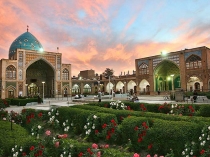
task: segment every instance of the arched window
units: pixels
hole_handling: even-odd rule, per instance
[[[91,88],[89,84],[86,84],[83,89],[83,93],[90,93],[91,92]]]
[[[201,58],[200,57],[195,55],[191,55],[188,59],[187,57],[186,64],[186,68],[189,69],[197,69],[202,67]]]
[[[6,78],[9,79],[16,79],[16,68],[12,65],[11,65],[7,67],[6,70]]]
[[[65,80],[69,80],[69,71],[65,68],[62,73],[62,79]]]
[[[149,72],[148,65],[144,63],[140,65],[139,68],[139,73],[140,75],[149,74]]]

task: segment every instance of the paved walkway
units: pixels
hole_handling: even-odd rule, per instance
[[[70,98],[55,98],[45,99],[43,104],[32,105],[24,106],[11,106],[5,109],[9,112],[13,110],[13,111],[21,113],[20,112],[25,108],[30,108],[40,110],[48,110],[53,106],[59,106],[57,107],[66,106],[70,106],[87,103],[90,102],[97,102],[98,100],[97,96],[89,96],[78,99]],[[167,103],[175,104],[178,103],[178,104],[182,103],[186,104],[187,102],[183,102],[179,102],[168,100],[164,100],[163,96],[159,95],[155,96],[138,96],[139,100],[139,102],[145,103],[156,104],[162,104],[166,102]],[[127,95],[119,94],[112,99],[109,99],[112,97],[106,96],[102,97],[102,101],[128,100],[127,97],[128,99]],[[189,104],[192,102],[188,102],[189,103]],[[195,103],[198,104],[200,103]],[[204,104],[203,102],[202,104]]]

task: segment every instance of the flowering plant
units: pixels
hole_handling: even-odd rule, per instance
[[[165,103],[159,106],[158,110],[162,113],[169,113],[171,109],[171,105],[166,103],[165,101]]]
[[[189,142],[186,143],[183,152],[182,150],[182,155],[183,157],[190,156],[188,157],[192,156],[193,157],[197,146],[196,146],[195,142],[192,141],[191,143]]]
[[[124,110],[128,108],[126,107],[128,106],[124,105],[125,104],[120,101],[118,99],[117,101],[113,102],[115,101],[111,102],[110,103],[110,108],[120,110]]]
[[[6,109],[4,108],[9,107],[9,104],[7,100],[5,99],[0,99],[0,109]]]
[[[43,134],[43,127],[40,125],[37,124],[35,125],[31,128],[31,134],[32,136],[36,136],[37,138],[37,140],[40,136],[42,132]]]
[[[15,145],[11,150],[11,156],[13,157],[17,157],[23,155],[21,156],[25,156],[26,155],[24,151],[23,153],[23,149],[22,146],[19,146]]]
[[[144,104],[140,104],[140,110],[144,112],[148,110],[147,109]]]
[[[5,121],[9,119],[8,115],[8,111],[4,110],[6,109],[1,108],[0,110],[1,120],[5,120]]]
[[[69,132],[70,131],[70,127],[73,127],[74,125],[72,121],[70,124],[68,119],[66,120],[62,123],[63,131],[65,132]]]
[[[117,134],[118,136],[117,131],[117,124],[115,120],[113,119],[112,119],[109,124],[104,123],[102,126],[102,136],[105,136],[106,141],[109,141],[110,143],[116,141],[117,139]]]
[[[206,126],[202,129],[201,136],[199,138],[200,145],[199,146],[200,153],[201,157],[209,156],[210,154],[210,126]]]
[[[189,106],[188,107],[189,116],[193,116],[195,114],[195,110],[193,106],[191,105]]]
[[[174,106],[172,103],[171,107],[171,111],[168,113],[175,115],[183,115],[184,111],[184,105],[175,104]]]
[[[59,111],[57,109],[53,109],[53,107],[48,113],[48,118],[49,118],[47,123],[51,126],[49,127],[51,127],[56,130],[56,129],[60,129],[59,120],[57,118],[58,114],[59,116]]]
[[[134,129],[137,133],[138,139],[137,140],[138,142],[142,142],[144,137],[145,135],[146,137],[146,133],[149,128],[148,122],[142,122],[142,125],[140,127],[136,126],[135,127]],[[149,148],[150,150],[152,147],[152,145],[150,145]]]
[[[84,126],[85,134],[87,138],[92,138],[96,140],[97,138],[96,134],[97,136],[99,133],[99,128],[100,124],[99,121],[99,117],[95,116],[97,115],[90,114],[92,115],[88,116],[86,125]]]

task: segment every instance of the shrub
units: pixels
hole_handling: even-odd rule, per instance
[[[210,117],[210,105],[209,104],[207,105],[201,105],[200,109],[199,110],[199,116],[206,117]]]
[[[23,128],[20,126],[13,123],[11,123],[7,121],[0,121],[0,128],[1,132],[0,137],[0,148],[4,150],[4,153],[2,153],[6,156],[9,156],[11,152],[11,148],[15,145],[20,145],[25,146],[30,142],[34,141],[34,139],[33,138],[29,136],[28,132]],[[11,128],[12,125],[12,130]]]

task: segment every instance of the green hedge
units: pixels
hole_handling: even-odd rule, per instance
[[[11,123],[7,121],[0,121],[0,148],[4,150],[3,154],[6,156],[9,156],[11,153],[11,148],[12,148],[16,145],[27,146],[30,142],[34,141],[34,139],[30,137],[28,133],[25,129],[20,126],[13,123],[12,124],[12,131],[11,128]]]
[[[91,110],[79,109],[71,107],[61,107],[63,108],[58,108],[59,114],[60,116],[58,118],[59,121],[64,122],[65,120],[72,121],[74,125],[74,130],[76,134],[82,134],[84,131],[84,126],[85,126],[87,122],[87,118],[92,114],[96,115],[96,116],[100,117],[100,121],[101,125],[101,127],[103,123],[107,123],[110,122],[111,119],[116,119],[116,117],[114,114],[100,113],[96,112],[98,111]]]
[[[188,142],[197,141],[195,142],[199,143],[198,138],[200,136],[201,130],[203,126],[201,124],[197,123],[192,123],[184,121],[169,121],[157,119],[154,119],[154,121],[153,125],[149,130],[147,135],[145,139],[148,143],[152,143],[153,147],[151,151],[151,152],[155,152],[159,154],[166,154],[171,149],[173,149],[175,157],[176,156],[182,156],[181,154],[184,148],[184,145]],[[196,154],[192,154],[195,155],[197,155]],[[199,152],[196,153],[198,154]]]
[[[191,116],[193,117],[187,116],[177,116],[169,115],[161,113],[144,112],[140,111],[121,110],[116,110],[108,108],[105,108],[97,106],[90,106],[86,104],[84,105],[75,105],[70,107],[75,108],[77,108],[89,110],[93,110],[99,112],[106,113],[115,114],[119,123],[125,118],[129,116],[146,117],[151,117],[165,120],[178,121],[185,121],[192,122],[190,121],[197,123],[203,123],[210,124],[210,118],[208,117],[201,117]]]
[[[198,115],[204,117],[210,117],[210,104],[206,105],[201,105],[200,109],[199,110]]]
[[[131,110],[138,111],[143,111],[145,108],[145,111],[149,112],[160,113],[160,112],[164,113],[169,113],[171,109],[171,105],[172,104],[163,102],[163,104],[152,104],[139,102],[137,103],[125,101],[122,101],[125,105],[130,107]],[[103,102],[99,103],[94,102],[86,104],[87,105],[94,106],[98,106],[108,108],[110,108],[110,102]],[[184,110],[183,114],[186,115],[188,110],[188,107],[191,106],[192,106],[192,104],[182,104],[183,107],[184,105]],[[203,104],[193,104],[193,108],[196,110],[194,111],[198,111]],[[159,108],[161,105],[165,108],[160,111]]]
[[[33,102],[38,102],[38,98],[34,98],[20,99],[16,98],[14,99],[10,99],[11,101],[11,105],[24,106],[28,103]]]

